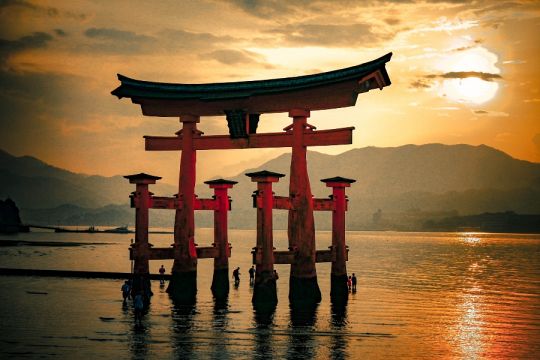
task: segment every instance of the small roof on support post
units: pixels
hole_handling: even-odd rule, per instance
[[[286,175],[279,173],[264,170],[261,171],[248,173],[244,174],[249,177],[251,177],[252,182],[275,182],[279,181],[279,178],[283,177]]]
[[[145,173],[137,173],[139,174],[127,175],[123,177],[127,179],[128,179],[130,183],[139,184],[155,184],[157,180],[163,179],[162,178],[162,177],[150,175]]]
[[[111,92],[119,98],[130,97],[133,103],[140,104],[144,115],[177,117],[184,114],[190,114],[198,116],[214,116],[225,115],[226,111],[242,110],[247,114],[254,114],[287,112],[292,109],[324,110],[355,105],[358,94],[374,89],[380,89],[391,84],[385,65],[390,59],[393,53],[389,53],[377,59],[348,68],[310,75],[266,80],[200,84],[180,84],[143,81],[129,78],[119,74],[120,86]]]
[[[356,180],[342,177],[340,176],[336,176],[336,177],[321,179],[321,182],[325,182],[328,187],[334,187],[337,185],[348,187],[353,183],[357,181]]]
[[[228,180],[220,178],[221,179],[216,179],[203,182],[211,187],[209,188],[232,188],[232,187],[239,182],[236,181]]]
[[[215,185],[222,184],[234,185],[238,183],[237,181],[228,180],[220,178],[220,179],[209,180],[204,182],[206,184],[210,185],[217,184]]]

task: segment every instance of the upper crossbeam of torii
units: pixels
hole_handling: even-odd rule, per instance
[[[144,116],[179,117],[183,128],[173,136],[145,136],[145,150],[164,151],[181,151],[178,198],[154,198],[148,193],[147,185],[156,179],[141,179],[128,176],[129,181],[138,185],[134,203],[143,228],[137,229],[134,250],[135,262],[140,261],[139,283],[147,283],[148,259],[174,257],[171,281],[167,291],[178,301],[193,301],[196,293],[197,258],[204,257],[202,248],[197,248],[194,237],[194,211],[214,209],[216,222],[215,244],[219,243],[221,250],[215,249],[208,253],[215,259],[213,290],[222,286],[222,294],[228,293],[228,264],[226,216],[229,207],[217,204],[217,199],[198,199],[195,194],[196,150],[286,147],[292,148],[289,196],[272,198],[270,184],[284,175],[266,176],[264,172],[251,174],[252,181],[258,182],[258,204],[267,204],[258,209],[257,246],[254,251],[254,259],[264,259],[257,266],[253,299],[264,301],[275,298],[275,279],[271,270],[278,256],[285,255],[291,264],[289,297],[292,303],[318,303],[321,297],[315,267],[317,259],[332,261],[331,294],[345,295],[346,257],[344,214],[346,207],[343,190],[355,180],[337,177],[323,180],[334,189],[333,203],[323,208],[333,210],[333,245],[328,257],[316,249],[313,210],[322,210],[320,204],[327,202],[312,198],[306,159],[307,146],[351,144],[353,127],[318,131],[306,121],[312,111],[354,106],[359,94],[374,89],[381,89],[391,84],[385,65],[393,55],[389,53],[375,60],[347,68],[317,74],[268,80],[199,84],[177,84],[141,81],[118,75],[121,85],[111,93],[120,98],[129,98],[141,107]],[[152,249],[147,240],[148,208],[159,208],[163,202],[176,211],[173,249]],[[289,251],[272,253],[271,207],[289,210]],[[287,112],[294,122],[281,132],[256,134],[261,114]],[[227,120],[229,135],[205,135],[196,128],[201,116],[224,116]],[[225,188],[234,186],[223,180],[218,185],[211,183],[216,190],[225,189],[220,198],[227,199]],[[209,206],[201,207],[203,202]]]
[[[200,116],[215,116],[224,115],[229,111],[242,110],[249,114],[288,112],[292,109],[307,109],[312,111],[352,106],[356,103],[357,95],[373,89],[381,89],[391,83],[384,65],[391,59],[391,52],[375,60],[348,68],[310,75],[267,80],[201,84],[177,84],[141,81],[118,75],[121,85],[111,93],[120,98],[131,98],[134,103],[140,104],[144,115],[173,117],[188,114]]]

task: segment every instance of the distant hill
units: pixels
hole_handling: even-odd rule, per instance
[[[486,146],[427,144],[429,145],[408,145],[392,148],[369,147],[351,150],[335,156],[312,152],[308,152],[308,163],[310,178],[313,186],[317,189],[323,189],[320,179],[335,175],[353,178],[359,182],[351,189],[360,195],[389,195],[413,192],[424,192],[440,194],[450,191],[460,192],[475,189],[497,189],[506,190],[533,186],[540,187],[540,164],[515,159],[500,151]],[[290,154],[285,154],[262,165],[259,169],[263,168],[288,174],[290,165]]]
[[[476,215],[462,216],[457,216],[444,218],[438,221],[427,221],[424,225],[424,229],[428,231],[469,231],[492,232],[534,233],[540,233],[540,214],[530,215],[519,215],[513,212],[509,211],[508,212],[490,213],[485,213]]]
[[[18,157],[13,156],[4,151],[0,150],[0,198],[9,197],[15,200],[18,206],[25,209],[38,209],[51,208],[67,204],[72,204],[89,208],[96,208],[111,204],[129,204],[128,196],[135,189],[121,176],[106,177],[93,175],[78,174],[49,165],[33,157],[28,156]],[[171,195],[176,192],[175,187],[165,184],[158,184],[155,190]]]
[[[326,197],[331,193],[319,179],[340,175],[358,180],[346,191],[349,198],[349,211],[347,215],[347,224],[349,229],[418,229],[424,221],[448,216],[510,211],[527,214],[540,213],[540,164],[515,159],[496,149],[486,146],[428,144],[424,145],[408,145],[391,148],[370,147],[355,149],[335,156],[308,151],[308,168],[314,197]],[[239,182],[231,192],[235,209],[231,214],[231,224],[242,227],[246,220],[255,221],[250,196],[255,187],[244,174],[232,178]],[[263,169],[290,174],[290,154],[284,154],[254,169],[248,169],[244,173]],[[287,195],[289,180],[287,176],[273,186],[277,195]],[[318,229],[328,229],[331,225],[330,214],[318,213]],[[286,224],[286,213],[277,209],[275,217],[276,227],[284,228]],[[197,190],[200,194],[209,193],[201,185]]]
[[[437,221],[444,218],[494,212],[512,211],[523,214],[540,214],[540,164],[515,159],[500,151],[487,146],[427,144],[423,145],[408,145],[391,148],[369,147],[351,150],[335,156],[308,151],[308,165],[313,192],[316,197],[327,197],[331,192],[319,179],[340,175],[358,180],[346,191],[350,202],[347,223],[349,229],[392,229],[411,230],[420,229],[427,220]],[[31,157],[14,157],[6,153],[0,153],[0,197],[11,197],[19,204],[24,223],[28,217],[34,221],[51,221],[64,224],[119,225],[133,222],[133,211],[128,208],[127,195],[134,189],[121,176],[107,177],[82,175],[55,168]],[[255,212],[252,207],[251,196],[256,187],[244,174],[251,171],[266,169],[287,174],[274,188],[277,195],[287,196],[288,192],[290,154],[284,154],[254,169],[248,169],[232,179],[239,182],[230,193],[233,200],[230,225],[237,228],[255,228]],[[172,225],[170,212],[152,211],[151,224],[158,226]],[[331,222],[329,213],[318,213],[316,225],[318,229],[329,229]],[[150,187],[156,195],[171,195],[177,191],[170,184]],[[197,226],[212,226],[211,212],[197,212]],[[286,228],[286,211],[275,210],[275,228]],[[199,197],[207,197],[212,194],[206,185],[200,184],[196,190]],[[72,204],[78,207],[66,210],[65,204]],[[113,208],[108,204],[125,204]]]

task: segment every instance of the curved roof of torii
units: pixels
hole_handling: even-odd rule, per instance
[[[320,110],[351,106],[355,105],[358,94],[377,88],[381,89],[391,84],[385,65],[390,59],[393,53],[389,53],[375,60],[347,68],[311,75],[265,80],[199,84],[179,84],[152,82],[132,79],[118,74],[121,85],[111,93],[120,98],[131,98],[133,103],[140,104],[144,115],[157,116],[176,116],[185,115],[212,116],[223,115],[230,110],[242,110],[251,114],[287,112],[293,109]]]

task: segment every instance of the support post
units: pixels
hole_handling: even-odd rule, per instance
[[[293,144],[292,148],[289,195],[294,208],[289,210],[288,227],[289,248],[296,251],[296,260],[291,266],[289,300],[293,306],[316,304],[321,301],[321,292],[317,281],[316,262],[315,232],[313,210],[313,200],[307,168],[307,149],[304,139],[305,133],[312,131],[313,127],[307,124],[307,119],[311,113],[307,110],[296,109],[289,112],[289,117],[293,118],[292,130],[293,136]]]
[[[347,302],[348,298],[347,273],[346,263],[347,259],[347,249],[345,241],[345,214],[347,206],[347,200],[345,194],[345,188],[350,186],[356,180],[340,177],[335,177],[320,180],[333,189],[332,198],[334,205],[332,213],[332,249],[334,261],[332,261],[331,274],[331,302],[339,304],[343,304]]]
[[[174,259],[171,279],[167,291],[175,302],[186,304],[192,304],[196,302],[197,282],[197,259],[196,246],[194,236],[195,225],[194,224],[194,212],[196,168],[196,152],[193,146],[193,139],[195,135],[200,136],[196,124],[199,120],[199,116],[189,115],[182,115],[179,120],[183,124],[181,132],[177,135],[182,137],[182,143],[179,182],[179,191],[178,195],[183,204],[182,208],[176,210],[174,230]]]
[[[229,263],[228,259],[230,255],[230,245],[228,241],[228,211],[230,211],[230,203],[227,189],[231,189],[238,182],[222,179],[218,179],[204,182],[211,188],[214,189],[214,197],[217,204],[214,214],[214,242],[213,246],[218,249],[218,257],[214,258],[214,267],[213,278],[211,288],[213,294],[216,300],[223,300],[227,298],[229,291]]]
[[[257,193],[254,204],[257,209],[257,244],[253,252],[256,265],[256,271],[254,289],[252,301],[255,306],[271,307],[277,305],[277,292],[276,281],[274,273],[273,223],[272,218],[273,199],[272,183],[277,181],[285,175],[268,171],[260,171],[246,174],[253,182],[257,182]]]
[[[132,292],[135,294],[142,291],[147,300],[151,294],[149,267],[150,250],[151,246],[148,241],[149,214],[150,194],[148,188],[148,184],[155,184],[161,177],[141,173],[132,175],[124,176],[132,184],[136,184],[136,190],[132,197],[135,204],[135,241],[131,246],[133,251],[136,255],[134,260]]]

